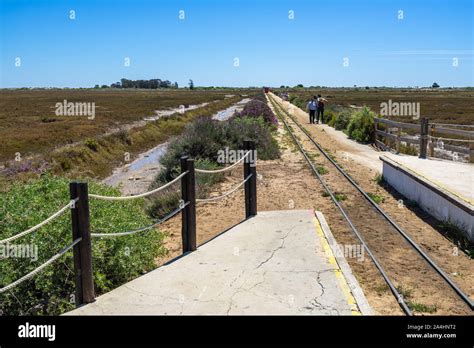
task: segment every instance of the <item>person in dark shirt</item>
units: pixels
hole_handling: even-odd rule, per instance
[[[324,107],[325,103],[327,100],[320,95],[318,95],[317,102],[317,109],[316,124],[318,124],[320,119],[321,119],[321,124],[324,124]]]

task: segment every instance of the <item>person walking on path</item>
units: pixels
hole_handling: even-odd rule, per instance
[[[320,119],[321,119],[321,124],[324,124],[324,103],[328,101],[319,94],[317,100],[317,109],[316,124],[318,124]]]
[[[317,109],[317,101],[315,96],[308,102],[307,107],[308,112],[309,110],[309,116],[310,124],[314,124],[315,122],[315,116]]]

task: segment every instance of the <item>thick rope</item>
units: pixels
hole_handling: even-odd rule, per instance
[[[249,155],[251,151],[247,151],[245,155],[235,163],[227,167],[221,169],[213,170],[198,169],[197,167],[195,170],[196,172],[205,173],[218,173],[227,171],[231,169],[237,165],[241,162]]]
[[[72,200],[65,206],[42,222],[32,227],[25,231],[8,238],[1,240],[0,239],[0,244],[6,243],[12,241],[37,230],[41,227],[53,220],[64,213],[67,209],[73,206],[78,201],[78,197],[77,199]]]
[[[160,191],[170,186],[175,183],[179,180],[184,176],[190,172],[186,171],[171,181],[162,186],[151,191],[146,192],[141,194],[129,196],[117,196],[119,197],[111,196],[104,196],[93,194],[89,194],[89,197],[104,200],[117,201],[134,199],[148,196]]]
[[[173,211],[161,219],[148,226],[138,229],[124,232],[108,233],[91,233],[91,237],[114,237],[121,236],[130,235],[148,230],[149,230],[166,221],[177,214],[179,212],[185,208],[189,203],[190,202],[186,202],[186,203]]]
[[[245,180],[244,180],[238,185],[230,191],[227,192],[222,195],[205,199],[196,199],[196,202],[202,202],[204,203],[211,202],[222,199],[236,191],[238,189],[248,181],[253,174],[249,174]]]
[[[79,239],[74,240],[74,242],[62,249],[62,250],[47,261],[26,275],[22,277],[8,285],[0,289],[0,294],[5,292],[37,274],[38,273],[46,267],[51,264],[66,253],[69,250],[82,240],[82,238],[77,238]]]

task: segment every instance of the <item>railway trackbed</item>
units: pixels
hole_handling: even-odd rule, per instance
[[[474,307],[473,301],[450,278],[420,247],[406,232],[399,227],[343,169],[332,156],[315,141],[304,127],[277,102],[270,94],[268,97],[278,117],[282,122],[312,171],[325,189],[325,194],[329,196],[337,207],[388,286],[404,313],[410,316],[418,312],[440,314],[472,315]]]

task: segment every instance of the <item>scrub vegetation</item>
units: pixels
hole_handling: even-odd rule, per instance
[[[149,231],[116,238],[95,238],[92,243],[94,280],[97,294],[102,294],[156,267],[155,259],[166,252],[162,245],[162,233],[153,229]],[[74,292],[73,255],[70,251],[32,278],[0,295],[0,313],[7,315],[57,315],[74,308]],[[68,203],[69,191],[69,180],[49,175],[43,175],[39,178],[30,180],[26,183],[17,183],[11,186],[7,193],[0,195],[0,240],[15,235],[43,221]],[[71,221],[70,214],[67,210],[63,215],[32,233],[2,246],[2,259],[0,263],[0,289],[27,274],[50,258],[72,242]],[[112,201],[90,200],[91,232],[119,232],[139,228],[151,224],[152,220],[143,210],[143,200]],[[89,192],[98,194],[114,196],[121,195],[117,189],[89,181]],[[29,253],[32,257],[23,257],[16,251],[18,246],[34,251]]]
[[[232,164],[230,163],[219,163],[219,151],[232,150],[243,150],[244,140],[250,140],[255,142],[258,159],[264,160],[275,159],[281,155],[278,143],[273,135],[276,130],[276,120],[275,116],[269,107],[257,98],[249,102],[249,107],[244,108],[242,112],[237,112],[228,121],[219,121],[208,118],[200,118],[187,125],[183,133],[170,142],[167,152],[160,161],[164,168],[157,176],[151,188],[158,187],[180,174],[180,159],[182,155],[187,155],[196,160],[194,167],[204,169],[215,169]],[[175,209],[179,198],[175,188],[151,200],[149,212],[153,215],[166,213]],[[200,199],[206,197],[213,186],[225,178],[226,173],[217,175],[212,174],[196,173],[197,194]]]

